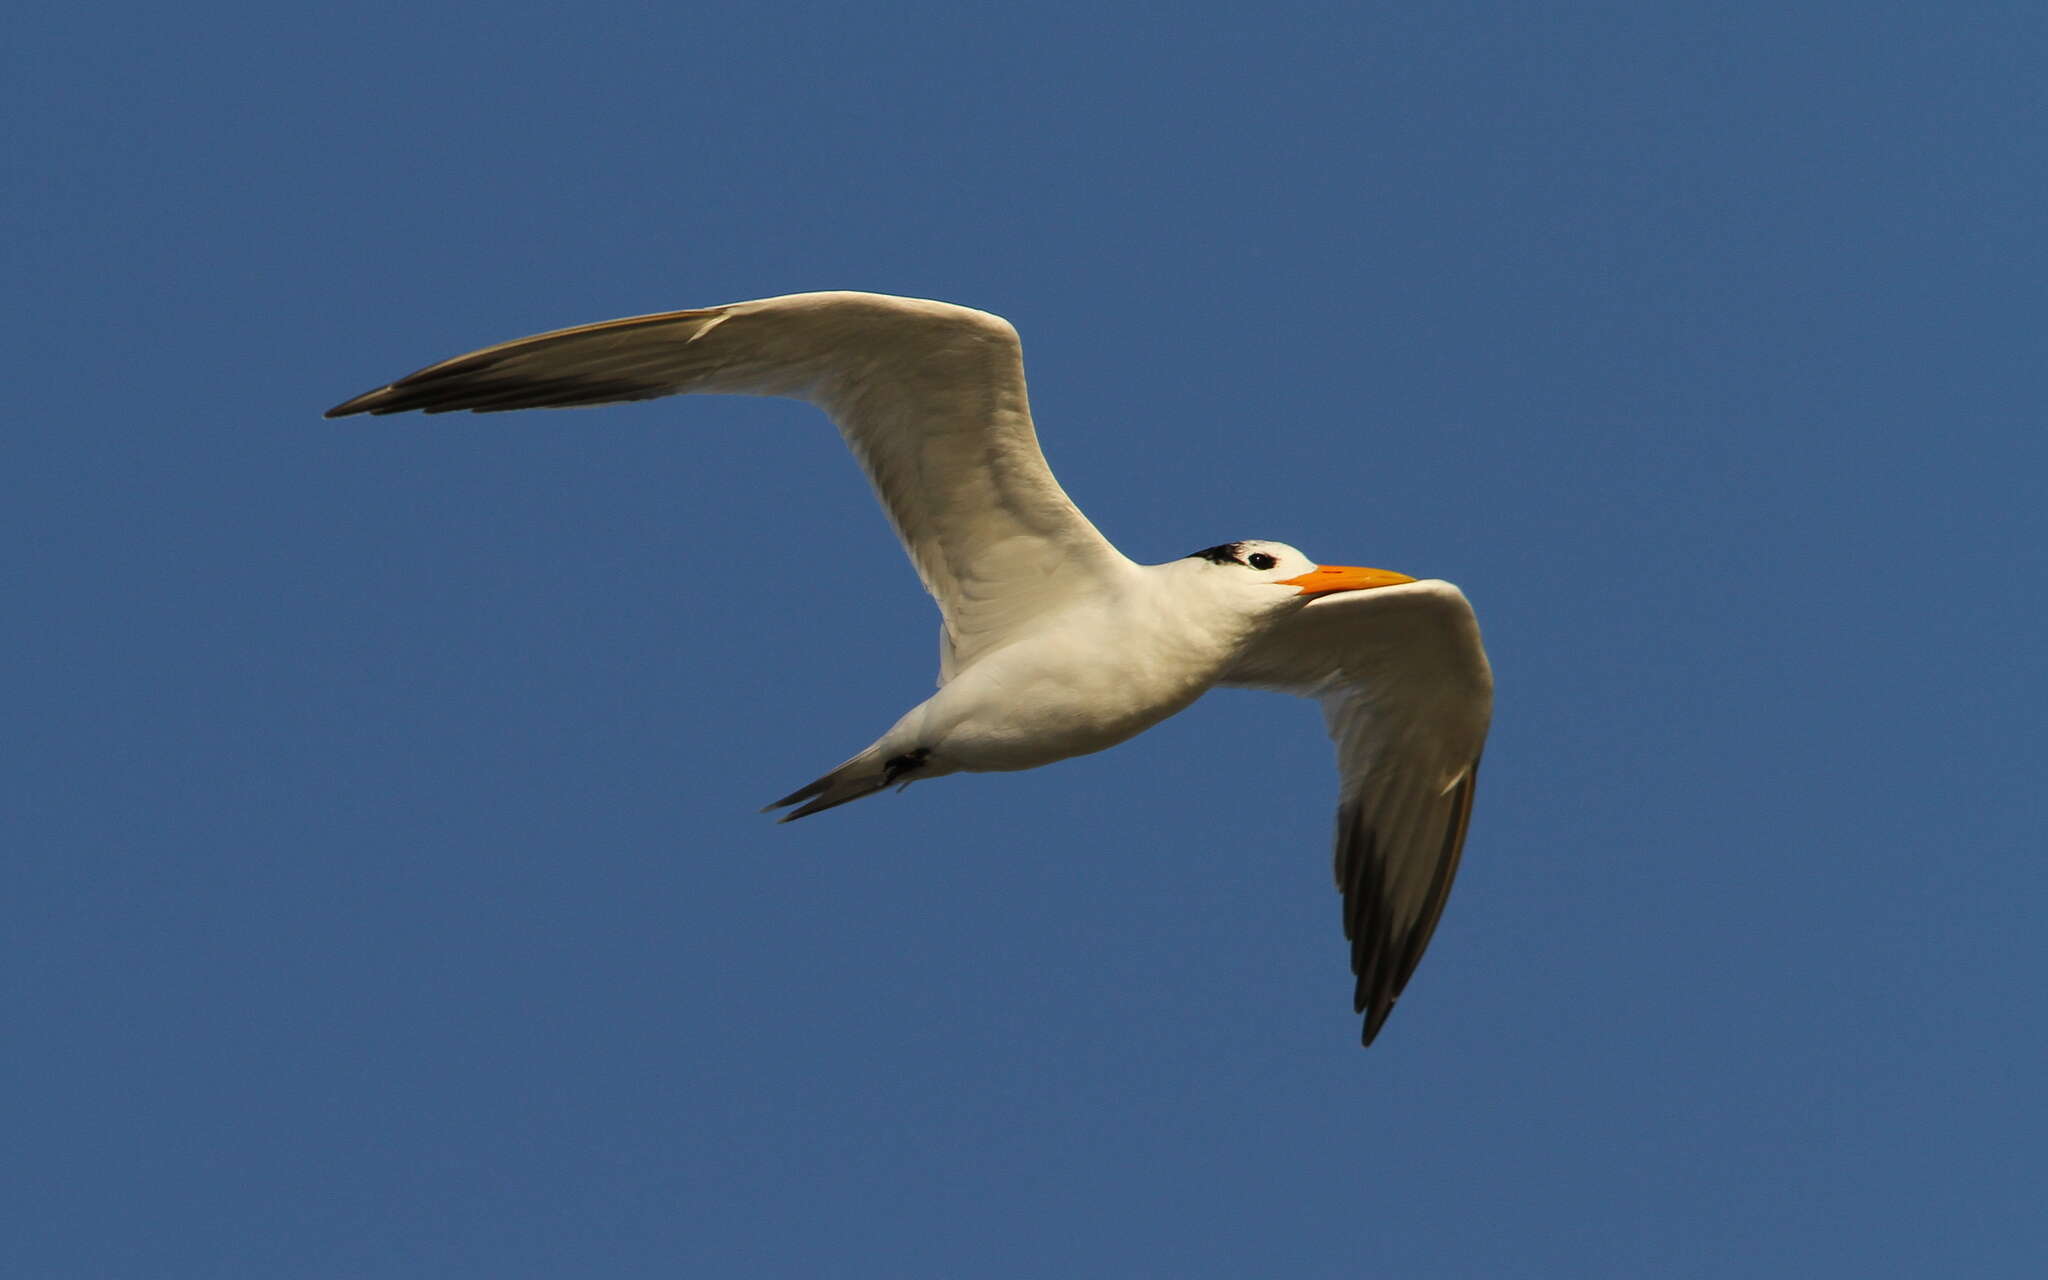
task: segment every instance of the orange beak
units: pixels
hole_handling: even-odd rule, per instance
[[[1416,578],[1396,572],[1378,569],[1348,566],[1321,566],[1300,576],[1280,581],[1280,585],[1296,586],[1303,595],[1314,595],[1338,591],[1359,590],[1416,582]]]

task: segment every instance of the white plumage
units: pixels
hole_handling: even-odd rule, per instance
[[[773,805],[801,817],[900,784],[955,772],[1018,770],[1114,746],[1179,711],[1218,684],[1271,689],[1318,699],[1337,747],[1341,781],[1335,856],[1366,1044],[1371,1044],[1430,940],[1457,869],[1490,712],[1491,678],[1470,606],[1453,585],[1377,570],[1319,565],[1286,544],[1246,539],[1161,565],[1140,566],[1117,552],[1069,500],[1045,465],[1030,417],[1018,336],[1001,317],[949,304],[860,293],[804,294],[610,321],[528,337],[444,361],[337,406],[327,416],[594,405],[694,392],[790,396],[825,409],[864,468],[943,618],[939,689],[857,756]]]

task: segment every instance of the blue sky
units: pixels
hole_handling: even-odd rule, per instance
[[[2037,1275],[2042,1264],[2043,692],[2044,35],[2034,4],[554,6],[30,6],[1,53],[15,179],[4,196],[12,658],[4,986],[10,1127],[0,1268],[17,1277],[1344,1276],[1516,1277]],[[1376,1047],[1360,1051],[1327,857],[1334,770],[1312,706],[1266,695],[1222,694],[1117,751],[1021,775],[956,777],[780,828],[753,811],[863,745],[931,686],[936,618],[831,431],[803,405],[708,398],[569,414],[322,422],[324,407],[443,355],[569,323],[816,288],[874,288],[994,309],[1021,328],[1046,452],[1074,497],[1139,560],[1253,535],[1462,584],[1481,613],[1500,687],[1462,878],[1430,952]]]

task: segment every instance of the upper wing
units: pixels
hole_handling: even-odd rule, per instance
[[[695,392],[784,396],[810,401],[826,410],[865,469],[921,578],[945,615],[945,676],[1001,642],[1013,627],[1132,568],[1077,509],[1052,476],[1039,449],[1030,415],[1017,334],[1001,317],[946,303],[849,292],[803,294],[623,319],[536,335],[443,361],[328,410],[327,417],[366,413],[477,411],[592,405]]]
[[[1370,1046],[1422,956],[1444,907],[1459,863],[1491,709],[1491,675],[1471,608],[1457,588],[1440,580],[1327,596],[1312,602],[1248,650],[1226,675],[1224,683],[1293,693],[1319,699],[1338,754],[1341,788],[1337,821],[1335,869],[1356,978],[1355,1009],[1366,1014],[1362,1041]]]

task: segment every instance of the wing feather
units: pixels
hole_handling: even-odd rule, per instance
[[[1372,1044],[1417,966],[1444,911],[1464,846],[1491,707],[1491,676],[1472,611],[1462,594],[1447,582],[1425,582],[1329,596],[1312,603],[1253,646],[1227,674],[1224,683],[1287,692],[1319,700],[1335,745],[1341,781],[1335,840],[1335,879],[1344,899],[1343,923],[1356,979],[1355,1010],[1365,1016],[1362,1042]]]
[[[1135,570],[1070,501],[1046,465],[1031,422],[1018,335],[1002,318],[949,303],[832,291],[620,319],[539,334],[445,360],[336,406],[326,416],[571,407],[633,401],[684,393],[752,394],[804,399],[826,410],[866,472],[917,571],[945,616],[947,671],[956,672],[1007,640],[1020,626]]]

